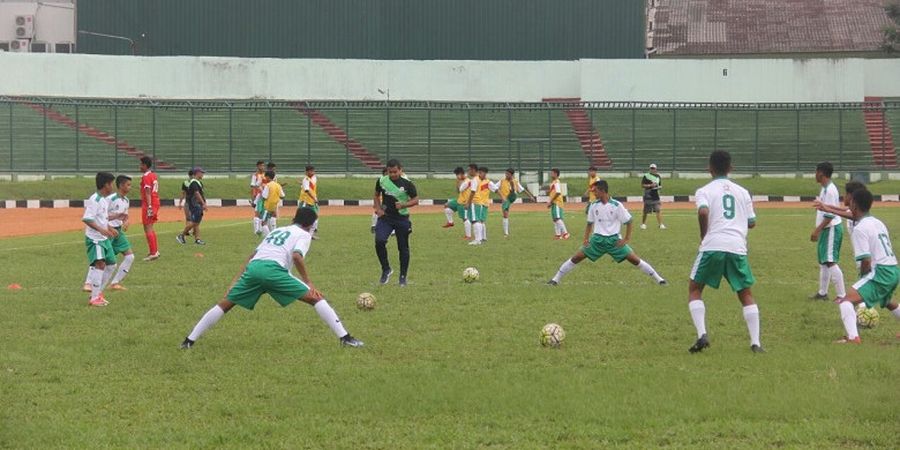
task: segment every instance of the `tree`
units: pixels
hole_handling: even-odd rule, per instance
[[[894,24],[884,26],[883,31],[883,37],[882,50],[888,53],[900,53],[900,0],[888,0],[884,7],[886,14]]]

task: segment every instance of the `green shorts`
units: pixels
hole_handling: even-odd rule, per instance
[[[553,204],[550,209],[551,218],[555,221],[555,220],[559,219],[563,219],[564,214],[563,209],[560,205]]]
[[[300,202],[299,205],[300,208],[306,208],[311,209],[317,213],[318,215],[319,209],[319,208],[318,204],[311,204],[304,202]]]
[[[516,193],[512,192],[511,192],[503,202],[502,205],[502,211],[508,211],[513,203],[517,200],[518,197]]]
[[[604,255],[609,254],[615,262],[619,263],[626,259],[632,250],[628,244],[617,248],[616,243],[622,238],[619,236],[605,236],[598,234],[593,234],[590,238],[588,244],[581,249],[587,258],[594,262]]]
[[[284,307],[301,298],[309,291],[309,287],[276,262],[268,260],[254,260],[249,263],[239,279],[226,295],[227,300],[252,311],[262,294],[268,293],[277,302]]]
[[[257,202],[255,208],[255,210],[257,214],[257,216],[262,217],[262,216],[265,211],[264,205],[264,201],[261,197]]]
[[[131,249],[131,245],[127,238],[125,233],[121,227],[116,227],[118,234],[116,238],[111,239],[111,246],[115,255],[122,254]]]
[[[722,251],[706,251],[698,254],[691,272],[690,279],[695,282],[710,286],[717,289],[723,276],[725,277],[734,292],[738,292],[750,287],[756,282],[752,273],[746,256]]]
[[[104,260],[108,264],[116,264],[116,254],[113,249],[111,240],[107,239],[100,241],[96,241],[85,236],[86,253],[89,265],[93,265],[96,261]]]
[[[475,222],[486,222],[488,214],[488,205],[483,205],[474,204],[469,208],[468,215],[470,221]]]
[[[838,225],[832,227],[824,228],[819,236],[817,250],[819,264],[832,263],[838,262],[843,236],[843,227]]]
[[[457,213],[460,219],[466,220],[467,216],[467,212],[465,207],[459,203],[456,199],[449,199],[446,204],[446,208]]]
[[[273,211],[269,211],[264,209],[263,210],[260,214],[260,217],[261,221],[266,221],[270,219],[271,218],[277,218],[277,212]]]
[[[878,266],[854,284],[853,287],[859,293],[867,307],[872,308],[876,306],[885,307],[891,301],[892,296],[898,285],[898,280],[900,280],[900,271],[897,266]]]

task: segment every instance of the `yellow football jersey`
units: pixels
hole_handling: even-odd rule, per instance
[[[599,177],[595,175],[596,176],[590,177],[589,177],[587,186],[588,194],[589,199],[588,200],[589,202],[593,202],[597,200],[596,196],[592,190],[593,189],[591,189],[594,183],[599,180]]]
[[[300,193],[299,200],[304,203],[309,204],[315,204],[318,198],[317,187],[317,176],[313,175],[312,177],[305,176],[302,182],[301,192]],[[307,189],[308,189],[310,193],[307,193]]]
[[[470,189],[470,184],[472,180],[468,177],[462,181],[458,187],[459,193],[457,198],[457,202],[463,206],[468,200]]]
[[[280,201],[283,196],[283,188],[278,182],[274,181],[270,181],[266,184],[264,189],[268,189],[268,195],[264,202],[264,208],[268,211],[272,212],[276,211]]]
[[[557,179],[551,183],[550,188],[548,195],[552,199],[554,204],[561,207],[563,206],[564,202],[563,196],[561,192],[561,180]],[[557,193],[561,194],[554,199]]]
[[[472,181],[478,187],[473,198],[473,204],[483,205],[486,206],[490,204],[490,180],[487,179],[483,180],[477,177]]]
[[[514,179],[511,182],[504,177],[501,181],[499,191],[501,198],[505,200],[510,194],[514,192],[516,193],[520,192],[520,188],[518,180]]]

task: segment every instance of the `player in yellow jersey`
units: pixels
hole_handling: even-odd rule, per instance
[[[502,201],[503,227],[504,237],[509,237],[509,213],[511,205],[517,200],[519,194],[523,192],[529,196],[534,201],[536,201],[535,196],[524,187],[515,177],[515,170],[511,168],[506,169],[504,178],[492,186],[492,191],[498,191]]]
[[[469,244],[472,245],[481,245],[486,239],[486,222],[490,200],[490,192],[491,183],[487,176],[488,168],[483,166],[478,167],[476,176],[470,182],[469,197],[467,201],[467,207],[470,220],[472,223],[474,238]]]
[[[277,224],[278,208],[281,201],[285,196],[283,188],[276,180],[276,174],[272,171],[267,171],[264,177],[268,180],[260,195],[260,201],[263,205],[263,210],[261,218],[262,228],[264,235],[268,235],[270,231],[277,228]]]
[[[551,213],[551,217],[554,223],[555,233],[555,239],[568,239],[570,235],[567,231],[563,217],[563,212],[564,198],[561,189],[560,172],[558,168],[553,168],[551,171],[551,181],[548,195],[550,199],[548,203],[548,207]]]
[[[311,165],[307,165],[305,168],[305,175],[301,182],[301,189],[299,199],[299,207],[313,209],[318,215],[318,208],[317,179],[315,167]],[[318,220],[317,218],[312,230],[313,238],[317,240]]]
[[[466,176],[465,171],[462,167],[456,167],[453,172],[456,177],[457,198],[449,199],[445,205],[444,211],[447,222],[441,227],[449,228],[454,226],[454,214],[457,214],[461,220],[466,220],[466,209],[464,206],[468,196],[468,180]]]
[[[585,209],[585,213],[587,213],[592,203],[597,200],[597,198],[592,189],[592,187],[596,181],[599,181],[599,177],[597,175],[597,168],[594,166],[590,166],[588,169],[588,175],[587,188],[585,192],[582,196],[584,197],[588,197],[588,201]]]
[[[256,164],[256,171],[251,175],[250,184],[250,203],[253,208],[253,229],[256,234],[260,234],[260,222],[259,215],[256,209],[256,199],[262,191],[262,186],[265,175],[265,161],[259,159]],[[183,192],[187,190],[184,188]]]

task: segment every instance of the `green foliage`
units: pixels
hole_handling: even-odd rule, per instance
[[[758,226],[752,232],[750,261],[758,281],[753,293],[760,304],[765,355],[751,354],[738,303],[727,287],[706,292],[708,326],[713,346],[698,356],[686,352],[695,336],[686,304],[686,280],[698,245],[694,212],[664,210],[669,230],[635,230],[632,246],[673,283],[662,288],[627,263],[583,262],[554,289],[543,284],[578,247],[578,239],[554,242],[548,215],[512,210],[512,237],[503,240],[497,211],[488,219],[489,242],[477,249],[460,242],[460,228],[440,229],[443,215],[414,214],[410,287],[380,286],[368,217],[324,217],[308,260],[312,278],[338,312],[349,331],[367,343],[364,349],[343,349],[310,307],[298,303],[283,309],[265,297],[253,313],[236,308],[186,352],[177,346],[202,314],[218,300],[256,242],[246,220],[203,223],[207,247],[179,246],[174,239],[176,224],[159,224],[162,258],[154,263],[137,262],[125,282],[129,291],[109,293],[110,307],[90,310],[80,289],[86,269],[80,232],[0,240],[0,258],[16,263],[0,265],[0,283],[21,283],[23,291],[0,291],[0,399],[0,447],[329,448],[550,448],[653,447],[700,448],[775,447],[798,448],[896,448],[897,363],[900,349],[893,319],[863,333],[863,346],[831,345],[842,332],[835,305],[805,300],[816,284],[815,246],[806,239],[812,227],[811,210],[760,210]],[[559,322],[569,335],[560,350],[541,348],[538,339],[542,325]],[[379,306],[372,312],[357,311],[354,300],[361,291],[375,293]],[[876,209],[896,238],[900,232],[899,209]],[[566,219],[574,236],[581,234],[583,213],[570,207]],[[464,285],[461,274],[468,265],[479,268],[481,281]],[[855,273],[847,241],[841,262],[848,280]],[[140,257],[147,248],[138,226],[129,233]]]
[[[887,53],[895,53],[900,52],[900,24],[900,0],[888,0],[885,4],[884,8],[887,15],[895,24],[884,26],[882,30],[884,38],[881,49]]]

